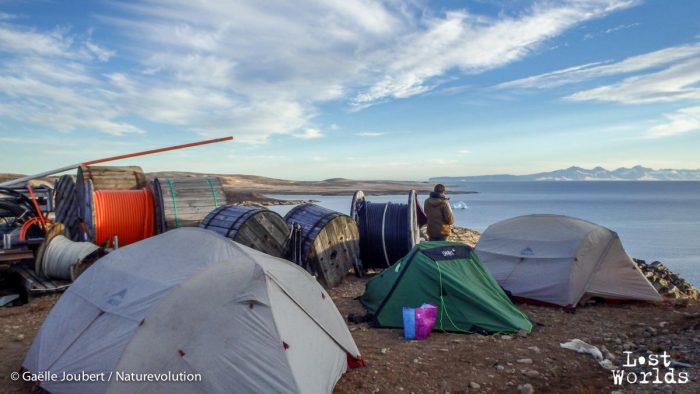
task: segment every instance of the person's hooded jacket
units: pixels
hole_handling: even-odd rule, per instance
[[[429,198],[425,201],[424,210],[427,217],[427,230],[428,236],[432,238],[447,237],[451,234],[451,228],[450,226],[454,224],[454,218],[447,198],[442,194],[435,192],[431,192]]]

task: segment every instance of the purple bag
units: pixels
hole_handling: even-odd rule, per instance
[[[427,338],[432,330],[436,321],[437,315],[437,307],[434,305],[426,303],[417,308],[403,307],[404,338],[411,340],[413,339],[420,340]]]
[[[437,314],[437,306],[430,304],[426,303],[415,309],[415,339],[420,340],[427,338],[432,330],[436,322]]]

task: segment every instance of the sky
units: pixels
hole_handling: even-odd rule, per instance
[[[315,1],[198,1],[184,0],[100,1],[0,0],[0,172],[33,173],[97,158],[230,135],[235,141],[116,162],[122,165],[140,165],[147,171],[174,170],[214,173],[250,174],[287,179],[311,180],[331,178],[423,180],[433,176],[535,173],[573,166],[613,168],[640,165],[656,168],[700,168],[700,0],[618,0],[524,1],[520,0],[422,1],[319,0]]]

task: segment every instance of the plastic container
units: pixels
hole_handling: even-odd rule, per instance
[[[403,307],[404,338],[410,340],[422,340],[428,337],[435,324],[437,316],[437,306],[430,304],[422,304],[419,308]]]

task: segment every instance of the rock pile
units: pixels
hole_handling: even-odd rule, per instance
[[[452,230],[452,234],[448,237],[448,241],[464,243],[474,248],[477,243],[480,237],[480,233],[472,229],[454,226]],[[420,230],[421,236],[421,243],[428,240],[427,230],[427,226],[423,226]]]
[[[697,300],[700,294],[696,288],[684,279],[671,271],[662,263],[657,261],[648,264],[643,260],[634,259],[635,262],[647,278],[662,296],[673,299],[690,299]]]
[[[467,228],[457,227],[453,227],[452,235],[448,239],[449,241],[465,243],[473,247],[477,244],[480,237],[480,233],[474,230]]]

